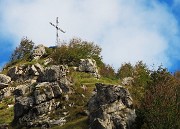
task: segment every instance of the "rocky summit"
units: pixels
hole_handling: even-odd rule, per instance
[[[64,46],[52,48],[48,48],[42,45],[35,46],[28,54],[24,50],[24,46],[21,46],[24,54],[23,57],[20,51],[17,55],[18,48],[15,54],[16,55],[10,63],[6,65],[0,74],[0,115],[5,116],[0,119],[0,128],[13,128],[17,129],[26,128],[30,128],[35,129],[39,128],[44,129],[48,128],[63,129],[119,129],[133,129],[133,124],[135,123],[136,115],[132,98],[127,88],[117,84],[122,84],[128,86],[133,84],[127,81],[123,83],[116,78],[112,79],[107,77],[110,75],[99,55],[99,48],[91,43],[89,45],[87,42],[77,43],[72,42],[69,46]],[[86,47],[94,48],[92,52],[86,51]],[[80,55],[81,53],[77,50],[82,51],[82,47],[85,54]],[[26,43],[30,43],[31,47],[33,44],[29,41],[25,39]],[[65,53],[70,48],[69,55]],[[91,57],[91,53],[98,53],[96,54]],[[91,58],[95,56],[95,59]]]

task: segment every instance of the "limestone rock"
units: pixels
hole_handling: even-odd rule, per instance
[[[100,76],[98,73],[98,69],[96,63],[97,62],[93,59],[81,59],[80,62],[78,69],[78,71],[82,72],[86,72],[91,73],[96,77],[99,78]]]
[[[90,99],[88,104],[89,116],[89,120],[91,129],[130,129],[132,124],[135,120],[136,117],[135,110],[133,107],[132,99],[127,89],[124,88],[120,86],[111,85],[107,85],[98,83],[99,84],[96,84],[97,93]]]
[[[46,53],[45,46],[41,45],[38,45],[38,47],[37,45],[33,51],[32,55],[32,59],[38,60],[39,59]]]
[[[62,94],[62,90],[58,84],[59,83],[55,83],[43,82],[44,83],[40,83],[35,87],[34,96],[36,105],[37,104],[39,104],[43,102],[47,101],[47,99],[49,100],[59,96]]]
[[[48,58],[44,60],[44,65],[47,65],[53,61],[53,59],[52,58]]]
[[[58,81],[64,78],[66,78],[66,77],[69,72],[68,67],[63,65],[53,65],[48,67],[43,71],[45,72],[41,74],[38,79],[39,82],[53,82]]]
[[[62,105],[60,101],[61,96],[63,99],[63,89],[61,89],[61,87],[60,83],[56,82],[39,82],[41,83],[37,83],[27,86],[29,85],[21,85],[16,88],[14,92],[15,96],[14,114],[14,120],[13,122],[22,126],[29,127],[44,126],[44,124],[46,125],[53,124],[48,117],[49,113],[50,113],[54,111]],[[53,123],[61,125],[65,122],[63,119],[62,121],[57,121]]]
[[[13,95],[13,91],[15,90],[15,87],[7,87],[1,90],[0,91],[0,100],[1,100],[6,97],[9,97]]]
[[[3,74],[0,74],[0,83],[3,83],[8,84],[11,80],[12,79],[8,76]]]
[[[42,66],[38,63],[34,64],[36,65],[25,65],[15,66],[9,69],[7,74],[11,77],[13,81],[19,81],[32,80],[33,78],[37,78],[38,76],[44,72],[44,70],[43,66]]]
[[[15,66],[11,68],[8,70],[8,71],[7,75],[10,76],[13,81],[18,79],[21,78],[21,77],[23,73],[23,66]]]
[[[132,83],[134,82],[134,79],[131,77],[126,77],[122,80],[121,84],[122,82],[122,86],[123,85],[129,86],[133,84]]]
[[[29,88],[29,85],[24,85],[26,84],[22,85],[18,85],[13,92],[14,95],[16,95],[16,97],[23,96],[26,94],[29,94],[31,91],[32,90],[30,86]]]

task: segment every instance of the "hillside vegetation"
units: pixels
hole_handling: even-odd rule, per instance
[[[87,108],[87,104],[93,93],[95,89],[95,83],[100,83],[120,85],[128,89],[133,99],[133,104],[136,111],[137,116],[135,126],[134,124],[134,129],[180,129],[180,86],[179,73],[177,72],[175,76],[170,74],[167,69],[161,66],[156,70],[150,70],[143,61],[138,61],[134,66],[130,63],[126,63],[122,64],[116,72],[113,67],[109,65],[104,63],[101,54],[101,48],[97,45],[92,42],[84,41],[80,39],[73,39],[68,43],[64,43],[60,46],[52,47],[46,47],[46,53],[37,60],[32,60],[32,53],[35,47],[33,42],[28,39],[22,39],[19,46],[15,50],[11,57],[10,62],[7,63],[1,72],[3,74],[7,74],[9,69],[13,67],[13,66],[30,65],[38,63],[45,67],[56,65],[67,65],[69,69],[68,77],[72,80],[73,84],[71,88],[73,88],[74,93],[71,95],[69,95],[69,103],[74,103],[75,107],[65,109],[69,111],[69,115],[67,118],[67,123],[62,126],[52,126],[53,129],[89,129],[88,121],[88,117],[86,112]],[[10,97],[6,97],[0,100],[0,116],[4,116],[0,118],[0,124],[6,124],[11,125],[14,117],[14,112],[13,107],[7,107],[15,103],[14,97],[12,96]],[[101,77],[97,79],[93,75],[88,72],[80,72],[76,70],[79,64],[81,59],[88,59],[93,59],[96,61],[99,73]],[[15,87],[24,83],[22,82],[12,82],[9,86]],[[132,82],[124,84],[124,78],[128,77],[132,77]],[[62,110],[58,110],[50,115],[55,118]],[[43,62],[48,59],[52,59],[47,65]],[[84,84],[87,88],[85,91],[82,87]],[[67,105],[66,101],[63,101],[64,105]],[[18,128],[17,126],[12,128]]]

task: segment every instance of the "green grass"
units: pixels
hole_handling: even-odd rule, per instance
[[[6,105],[3,109],[0,109],[0,117],[1,115],[0,120],[0,124],[8,124],[12,122],[14,116],[13,107],[9,108],[8,109]],[[6,107],[6,108],[5,109],[5,107]]]

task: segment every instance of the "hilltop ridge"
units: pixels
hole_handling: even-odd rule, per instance
[[[179,119],[177,114],[180,114],[179,106],[179,90],[180,82],[165,69],[161,67],[157,70],[151,71],[147,67],[141,60],[134,67],[129,63],[125,63],[119,68],[117,72],[109,65],[107,65],[102,61],[101,48],[92,42],[84,41],[80,39],[72,39],[69,43],[65,43],[60,46],[54,47],[46,47],[42,45],[34,46],[34,43],[28,39],[22,39],[19,46],[15,50],[11,57],[10,61],[3,69],[0,75],[0,115],[4,116],[0,121],[1,127],[15,128],[19,129],[24,127],[31,128],[53,128],[66,129],[70,128],[84,129],[88,128],[95,129],[114,129],[118,128],[123,129],[129,128],[136,129],[151,129],[156,125],[158,129],[160,126],[165,127],[177,128],[180,127]],[[163,111],[159,111],[158,109],[163,109]],[[162,122],[158,120],[162,118]]]

